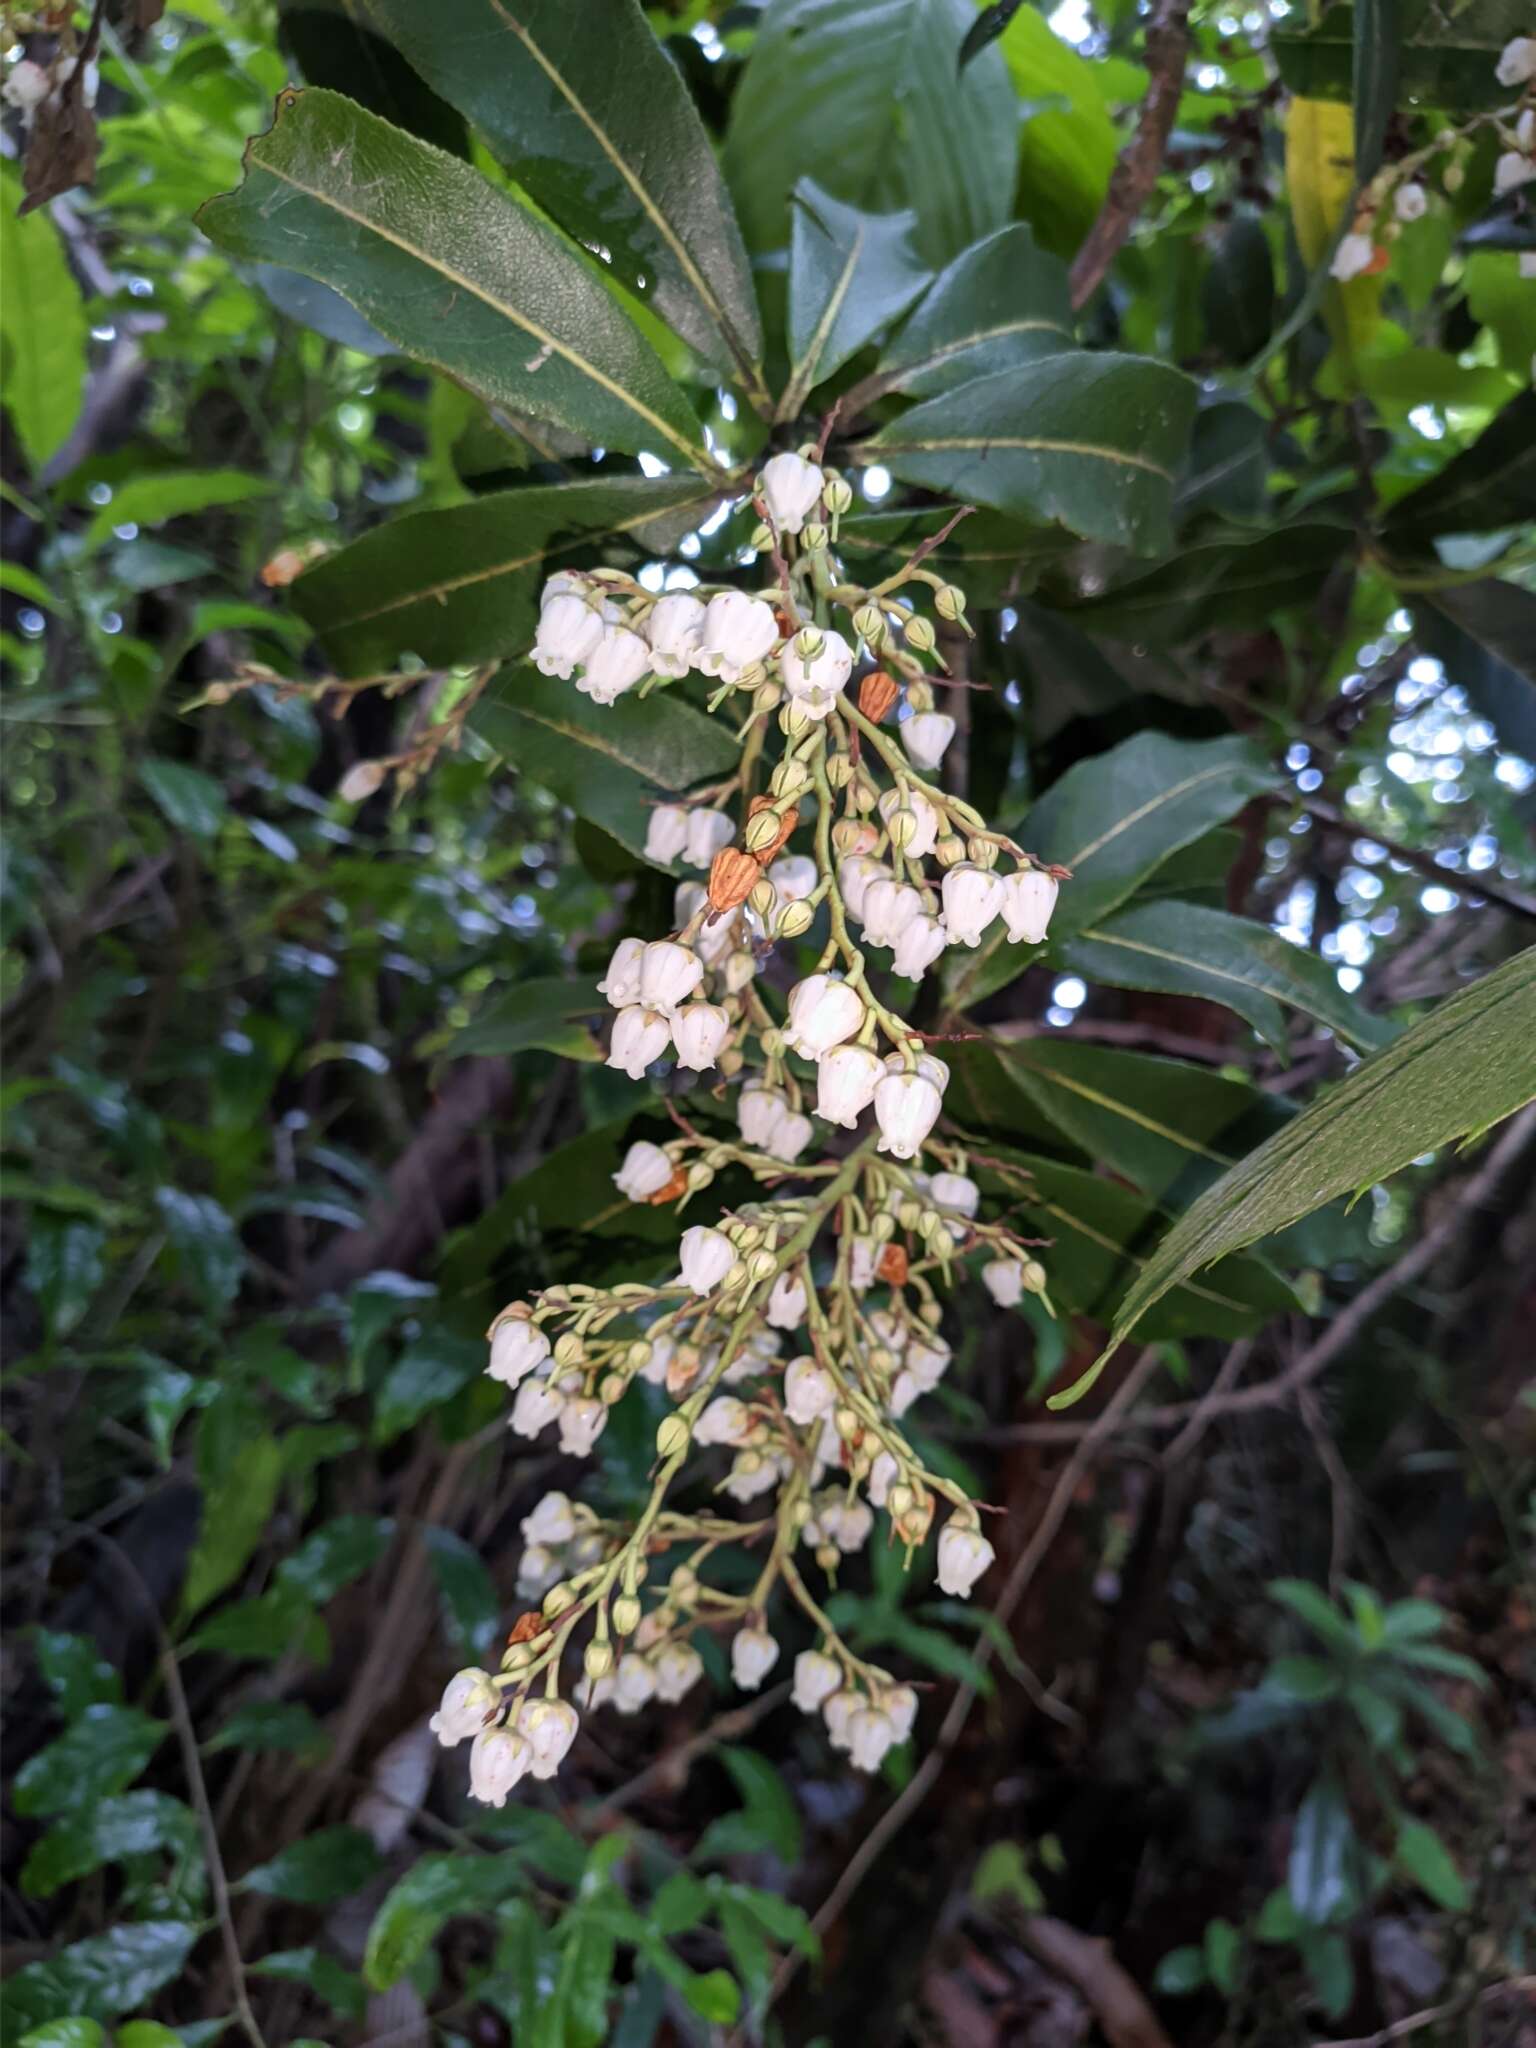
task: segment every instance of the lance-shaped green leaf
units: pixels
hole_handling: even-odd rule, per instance
[[[1213,1262],[1298,1220],[1335,1198],[1369,1188],[1425,1153],[1485,1131],[1536,1097],[1536,946],[1446,1000],[1385,1049],[1367,1060],[1205,1192],[1167,1236],[1120,1306],[1106,1356],[1170,1289]],[[1077,1397],[1102,1367],[1102,1357],[1086,1380],[1052,1405]]]
[[[789,282],[789,336],[793,368],[778,414],[787,420],[799,412],[809,391],[902,314],[922,291],[931,274],[913,248],[914,213],[874,215],[840,203],[807,178],[797,186],[794,197]]]
[[[578,249],[467,165],[403,133],[337,94],[313,90],[281,95],[273,128],[247,146],[245,180],[236,191],[207,202],[197,218],[211,239],[234,256],[288,267],[331,286],[406,354],[441,369],[486,397],[621,451],[651,450],[711,471],[698,422],[657,356]]]
[[[422,510],[387,522],[316,565],[293,586],[292,598],[342,674],[364,675],[389,669],[407,649],[433,665],[471,664],[519,650],[533,638],[540,585],[548,568],[595,535],[637,534],[663,515],[694,506],[702,519],[715,496],[694,477],[629,477],[507,490],[455,506]]]
[[[1181,551],[1174,559],[1067,609],[1067,615],[1090,631],[1166,647],[1224,626],[1249,626],[1255,617],[1272,618],[1277,611],[1313,601],[1326,576],[1353,553],[1354,538],[1347,528],[1314,522],[1235,540],[1226,540]]]
[[[570,233],[609,251],[616,274],[645,295],[655,312],[707,358],[744,369],[755,384],[763,347],[748,261],[714,152],[678,68],[664,53],[634,0],[441,0],[427,8],[417,0],[366,0],[366,13],[441,96],[470,118],[517,181]]]
[[[523,666],[502,673],[469,717],[474,730],[506,761],[635,852],[642,852],[651,810],[664,793],[680,792],[701,779],[724,775],[738,756],[728,730],[672,693],[661,693],[642,701],[627,695],[608,707],[596,705],[572,685]]]
[[[74,427],[84,397],[87,366],[87,320],[84,303],[54,220],[43,210],[20,216],[21,190],[13,175],[0,180],[0,261],[7,283],[0,304],[0,337],[7,353],[4,405],[34,476],[59,451]]]
[[[1052,1300],[1059,1310],[1104,1319],[1143,1273],[1163,1223],[1155,1203],[1090,1171],[1026,1152],[1014,1152],[989,1140],[978,1148],[992,1158],[1007,1161],[1026,1171],[1030,1179],[1023,1188],[978,1164],[976,1170],[988,1194],[1005,1203],[1016,1229],[1053,1240],[1047,1257]],[[1167,1337],[1199,1335],[1235,1337],[1251,1332],[1275,1312],[1294,1305],[1292,1289],[1257,1257],[1237,1257],[1160,1303],[1156,1323],[1146,1334]]]
[[[1084,978],[1116,986],[1198,996],[1234,1010],[1283,1056],[1286,1045],[1284,1007],[1298,1008],[1358,1046],[1374,1049],[1392,1036],[1392,1027],[1368,1014],[1346,996],[1326,963],[1261,924],[1201,905],[1161,900],[1133,906],[1080,932],[1060,949],[1063,963]]]
[[[855,450],[855,460],[882,464],[903,480],[1018,517],[1145,552],[1167,551],[1171,546],[1170,505],[1194,412],[1195,386],[1184,374],[1147,358],[1076,351],[979,378],[914,407]]]
[[[880,386],[925,398],[1040,356],[1059,353],[1075,346],[1067,267],[1059,258],[1039,249],[1028,226],[1014,223],[969,248],[943,271],[881,358]]]
[[[1392,548],[1427,548],[1438,535],[1465,532],[1484,532],[1536,521],[1536,392],[1528,390],[1503,408],[1477,440],[1428,481],[1397,500],[1387,513],[1381,530]]]
[[[944,263],[1010,218],[1018,155],[1018,108],[1002,59],[995,49],[985,51],[958,77],[955,56],[972,16],[971,0],[771,0],[734,96],[724,161],[749,247],[782,248],[789,238],[789,193],[807,175],[840,200],[877,209],[911,208],[919,216],[918,246],[929,263]]]

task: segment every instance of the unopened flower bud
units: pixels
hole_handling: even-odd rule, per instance
[[[807,787],[811,779],[809,771],[803,762],[792,757],[779,761],[770,779],[770,790],[773,795],[779,797],[796,795]]]
[[[921,615],[914,613],[906,620],[903,630],[903,636],[908,646],[915,652],[921,654],[931,651],[936,643],[936,634],[931,622]]]
[[[805,709],[797,702],[793,700],[782,705],[779,712],[779,723],[781,731],[789,738],[798,738],[807,730],[812,721]]]
[[[765,919],[771,915],[777,902],[777,895],[773,884],[765,878],[760,878],[753,888],[747,900],[750,908],[761,918]],[[771,817],[770,813],[763,813],[763,817]]]
[[[607,1676],[613,1668],[614,1658],[610,1643],[606,1640],[595,1639],[587,1645],[583,1659],[584,1672],[588,1679],[595,1681]]]
[[[838,518],[849,512],[853,502],[853,489],[844,478],[829,478],[824,485],[822,496],[827,511]]]
[[[709,1186],[715,1176],[715,1170],[703,1160],[697,1160],[688,1168],[687,1179],[689,1192],[697,1192]]]
[[[963,619],[966,606],[966,593],[956,585],[945,585],[937,591],[934,601],[935,609],[941,618],[954,623]]]
[[[856,1411],[845,1405],[837,1407],[833,1419],[835,1428],[839,1437],[848,1442],[856,1438],[860,1431],[860,1424]]]
[[[897,1482],[888,1489],[886,1504],[893,1518],[902,1516],[912,1507],[915,1497],[911,1488],[904,1483]]]
[[[853,765],[848,754],[841,750],[828,755],[825,765],[825,770],[829,784],[835,789],[839,790],[846,787],[853,774]]]
[[[763,552],[771,547],[773,538],[771,528],[765,523],[759,523],[754,527],[749,538],[749,547],[756,552]]]
[[[696,1589],[698,1584],[697,1574],[691,1566],[683,1564],[676,1567],[671,1573],[668,1584],[669,1598],[680,1604],[685,1604]]]
[[[728,1046],[718,1057],[716,1064],[718,1070],[725,1079],[732,1078],[741,1071],[745,1063],[744,1056],[738,1047]]]
[[[931,686],[925,680],[916,680],[908,684],[908,702],[913,714],[920,715],[932,712],[934,705],[934,698]]]
[[[968,857],[975,866],[985,870],[995,867],[998,859],[998,848],[993,841],[974,835],[968,840],[966,849]]]
[[[782,696],[782,691],[779,685],[770,680],[765,680],[756,686],[753,695],[753,705],[755,712],[769,712],[778,705]]]
[[[624,1355],[626,1365],[633,1371],[641,1371],[650,1361],[652,1347],[646,1339],[637,1339],[628,1346]]]
[[[766,853],[775,843],[779,834],[779,820],[777,814],[771,809],[760,810],[748,823],[743,836],[748,851],[755,854]]]
[[[886,821],[887,829],[892,845],[904,852],[919,833],[920,825],[916,812],[904,806],[899,806],[891,812]]]
[[[829,542],[829,533],[827,527],[819,522],[809,522],[803,528],[800,536],[803,547],[810,552],[818,552],[825,549]]]
[[[887,639],[887,629],[885,617],[878,604],[868,603],[857,608],[852,616],[852,623],[855,630],[871,649],[879,646]]]
[[[620,1596],[612,1606],[612,1626],[619,1636],[629,1636],[638,1628],[642,1615],[641,1603],[634,1595],[626,1594]]]
[[[858,697],[858,709],[873,722],[880,723],[887,717],[898,701],[900,691],[896,680],[885,670],[875,668],[860,681]]]
[[[816,1548],[815,1557],[819,1569],[826,1575],[834,1574],[841,1560],[841,1555],[835,1544],[825,1543]]]
[[[803,935],[810,928],[815,914],[810,905],[802,900],[789,903],[780,914],[775,924],[774,937],[781,940],[791,940]]]
[[[585,1354],[585,1349],[581,1339],[572,1332],[567,1332],[558,1339],[554,1347],[554,1357],[557,1364],[563,1366],[572,1366],[581,1362]]]
[[[336,793],[342,802],[359,803],[375,793],[382,785],[388,773],[386,763],[376,760],[366,760],[356,764],[345,774]]]
[[[546,1592],[541,1603],[541,1611],[547,1617],[552,1617],[563,1612],[575,1599],[575,1590],[568,1581],[561,1581]]]

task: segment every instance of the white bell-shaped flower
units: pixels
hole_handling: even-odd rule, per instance
[[[468,1668],[457,1673],[445,1689],[438,1711],[430,1718],[429,1727],[442,1747],[450,1748],[480,1732],[487,1714],[499,1701],[500,1695],[488,1674],[476,1668]]]
[[[635,1651],[629,1651],[620,1657],[613,1673],[614,1681],[613,1702],[621,1713],[630,1714],[640,1711],[655,1697],[656,1681],[654,1669],[648,1659]]]
[[[895,974],[917,981],[943,952],[948,943],[949,935],[942,921],[934,916],[923,913],[908,919],[894,943],[892,966]]]
[[[1536,179],[1536,158],[1525,154],[1522,149],[1500,152],[1495,162],[1493,187],[1496,197],[1518,189]]]
[[[563,1576],[562,1562],[554,1551],[539,1542],[526,1545],[519,1561],[516,1578],[516,1591],[519,1598],[529,1604],[541,1601],[543,1597]]]
[[[805,1285],[797,1273],[780,1274],[770,1292],[765,1311],[768,1324],[778,1330],[792,1331],[799,1328],[806,1316],[808,1306]]]
[[[753,955],[743,947],[737,947],[726,959],[723,972],[727,993],[738,994],[750,984],[757,972],[757,963]],[[732,932],[733,941],[739,931],[739,919],[729,920],[727,928]]]
[[[689,812],[687,837],[684,852],[684,859],[688,865],[708,869],[716,854],[732,841],[735,828],[730,818],[721,810],[709,808],[695,808]]]
[[[879,1706],[891,1721],[896,1743],[905,1742],[912,1734],[919,1700],[912,1686],[898,1685],[888,1689],[880,1695]]]
[[[653,940],[645,946],[640,968],[640,1000],[651,1008],[671,1013],[698,989],[703,977],[703,963],[691,948],[671,940]]]
[[[886,1507],[890,1487],[894,1484],[899,1474],[899,1465],[891,1453],[883,1450],[876,1454],[865,1483],[869,1499],[876,1508]]]
[[[730,1033],[730,1019],[724,1007],[702,1001],[695,1001],[678,1010],[672,1018],[672,1036],[680,1064],[691,1071],[702,1073],[713,1067]]]
[[[927,772],[937,771],[956,730],[955,720],[946,714],[927,712],[916,714],[904,721],[899,728],[899,735],[909,759],[919,768]]]
[[[529,1439],[537,1437],[551,1422],[555,1421],[564,1403],[564,1397],[551,1381],[543,1379],[526,1380],[519,1388],[514,1401],[509,1425],[514,1433]]]
[[[551,1346],[545,1333],[526,1316],[506,1316],[496,1325],[490,1340],[489,1376],[514,1388],[550,1356]]]
[[[812,720],[823,720],[838,703],[853,666],[853,651],[843,637],[834,630],[805,629],[787,642],[778,656],[779,676],[790,699]]]
[[[848,1725],[848,1746],[852,1762],[857,1769],[867,1772],[876,1771],[895,1741],[895,1729],[889,1717],[874,1706],[864,1706],[853,1714]]]
[[[673,592],[662,596],[646,619],[646,631],[651,650],[651,665],[658,675],[679,679],[693,666],[701,640],[706,609],[704,601],[689,592]]]
[[[624,625],[605,626],[595,650],[588,656],[583,674],[577,678],[577,689],[601,705],[610,705],[648,673],[651,667],[651,651],[643,636]]]
[[[853,1716],[865,1706],[863,1694],[843,1686],[828,1696],[823,1705],[823,1716],[833,1748],[846,1752],[849,1746],[849,1730]]]
[[[926,1390],[916,1375],[904,1367],[892,1382],[888,1405],[893,1417],[900,1419]]]
[[[795,453],[786,452],[775,455],[766,463],[758,480],[758,489],[770,522],[780,534],[798,534],[818,503],[824,486],[823,472],[816,464]]]
[[[637,1004],[619,1011],[613,1030],[606,1066],[626,1072],[633,1080],[643,1079],[647,1068],[664,1054],[670,1042],[669,1019],[660,1011]]]
[[[753,1415],[746,1403],[731,1395],[717,1395],[706,1405],[694,1426],[693,1442],[705,1446],[721,1445],[736,1448],[746,1443],[754,1428]]]
[[[564,1492],[551,1491],[543,1495],[530,1514],[521,1520],[520,1527],[525,1544],[562,1545],[574,1539],[577,1528],[576,1516],[570,1499]]]
[[[755,1149],[766,1150],[775,1129],[789,1109],[783,1096],[757,1082],[744,1086],[737,1100],[737,1118],[743,1141]]]
[[[590,1397],[577,1397],[563,1401],[558,1417],[560,1447],[563,1454],[579,1457],[590,1455],[607,1422],[609,1410],[601,1401]]]
[[[923,1071],[887,1073],[874,1090],[874,1109],[880,1132],[877,1149],[900,1159],[914,1158],[934,1126],[942,1107],[941,1090]]]
[[[825,1120],[849,1129],[854,1128],[860,1115],[874,1099],[874,1092],[885,1071],[881,1058],[870,1048],[854,1044],[842,1044],[824,1054],[817,1063],[817,1111]]]
[[[659,1651],[653,1661],[656,1698],[667,1704],[677,1704],[683,1699],[704,1674],[703,1660],[692,1644],[673,1643]]]
[[[0,97],[29,118],[51,95],[54,89],[53,79],[45,68],[34,60],[23,57],[11,67],[0,86]]]
[[[1376,249],[1372,236],[1368,233],[1351,231],[1341,238],[1330,263],[1330,273],[1334,279],[1344,283],[1368,271],[1375,261]]]
[[[911,861],[921,860],[931,853],[936,843],[939,825],[938,813],[925,797],[916,790],[901,791],[894,788],[883,793],[878,802],[879,814],[889,829],[893,817],[899,811],[910,813],[913,823],[909,835],[905,837],[899,850]]]
[[[1496,67],[1497,82],[1503,87],[1513,89],[1536,81],[1536,37],[1520,35],[1513,38],[1502,48]]]
[[[619,1192],[632,1202],[641,1202],[656,1194],[674,1178],[674,1164],[663,1149],[643,1139],[630,1145],[618,1172],[611,1176]]]
[[[998,1258],[987,1263],[982,1270],[982,1280],[990,1296],[998,1306],[1009,1308],[1017,1305],[1024,1292],[1023,1270],[1018,1262],[1005,1258]]]
[[[738,1454],[722,1489],[728,1496],[744,1504],[772,1489],[779,1482],[781,1471],[778,1462],[754,1449],[747,1449]]]
[[[1399,221],[1410,223],[1423,218],[1428,209],[1428,196],[1424,185],[1410,180],[1400,186],[1394,196],[1393,206],[1394,214]]]
[[[596,986],[613,1008],[622,1009],[640,1000],[640,970],[646,943],[639,938],[629,937],[620,941],[611,957],[605,977]]]
[[[903,1354],[903,1368],[912,1374],[923,1392],[930,1392],[938,1385],[952,1361],[952,1349],[944,1339],[923,1327],[923,1334],[914,1336]]]
[[[996,1551],[976,1527],[961,1523],[956,1517],[948,1523],[938,1538],[937,1575],[942,1590],[952,1596],[966,1598],[994,1560]]]
[[[601,612],[581,596],[563,591],[547,598],[542,606],[532,656],[535,666],[544,674],[568,680],[575,669],[590,660],[603,638],[605,627]]]
[[[864,1293],[874,1284],[881,1247],[871,1236],[857,1235],[849,1240],[849,1282],[855,1292]]]
[[[995,872],[962,862],[946,871],[942,886],[945,923],[952,943],[968,946],[978,946],[987,927],[1003,908],[1004,882]]]
[[[940,1172],[932,1177],[927,1191],[936,1206],[972,1219],[977,1213],[980,1200],[980,1190],[976,1182],[967,1175],[950,1172]]]
[[[866,942],[871,946],[883,948],[896,946],[907,926],[924,912],[922,898],[918,890],[893,878],[873,880],[864,891],[862,912]]]
[[[722,1231],[706,1225],[694,1225],[683,1232],[680,1244],[681,1276],[684,1283],[696,1295],[707,1295],[720,1285],[736,1260],[735,1248]]]
[[[473,1741],[470,1753],[470,1792],[475,1799],[498,1808],[504,1806],[508,1795],[533,1764],[533,1751],[527,1739],[510,1728],[484,1729]]]
[[[695,666],[704,672],[734,682],[743,669],[766,658],[779,637],[778,621],[770,603],[734,590],[715,595],[707,604]]]
[[[790,1361],[785,1369],[783,1387],[785,1409],[793,1421],[804,1427],[832,1411],[836,1400],[836,1389],[830,1374],[809,1355],[803,1355]]]
[[[774,1125],[765,1148],[771,1156],[786,1164],[794,1164],[804,1152],[814,1137],[814,1126],[806,1114],[786,1110]]]
[[[791,1048],[815,1060],[833,1047],[855,1036],[863,1025],[866,1007],[858,993],[845,982],[826,974],[814,974],[796,985],[790,993],[788,1021],[784,1035]]]
[[[864,904],[866,891],[873,882],[891,878],[891,871],[885,864],[867,854],[851,855],[840,862],[837,871],[838,887],[849,914],[860,921],[864,919]]]
[[[652,811],[648,820],[644,848],[645,858],[661,865],[670,866],[683,855],[688,839],[690,815],[682,806],[660,805]]]
[[[841,1683],[841,1668],[832,1658],[819,1651],[807,1650],[795,1657],[792,1703],[802,1712],[817,1713]]]
[[[1059,885],[1055,878],[1039,870],[1026,869],[1005,878],[1002,911],[1010,942],[1036,944],[1043,943],[1059,892]]]
[[[579,1718],[575,1708],[565,1701],[549,1699],[528,1701],[519,1713],[518,1726],[532,1750],[531,1776],[539,1780],[552,1780],[572,1747],[579,1727]]]
[[[762,1628],[748,1626],[740,1629],[732,1639],[731,1652],[732,1671],[736,1684],[743,1690],[756,1690],[777,1662],[780,1652],[776,1640]]]
[[[788,855],[774,862],[767,870],[767,878],[773,885],[779,897],[787,902],[802,900],[810,895],[817,885],[819,873],[815,860],[805,855]]]
[[[861,1501],[852,1501],[840,1498],[823,1508],[820,1519],[824,1536],[844,1555],[854,1555],[866,1544],[873,1527],[873,1516],[869,1507]]]

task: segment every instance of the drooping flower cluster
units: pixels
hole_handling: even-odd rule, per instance
[[[1390,262],[1390,244],[1400,236],[1404,227],[1426,216],[1432,195],[1426,179],[1438,163],[1440,182],[1447,193],[1455,193],[1464,182],[1473,131],[1491,123],[1499,143],[1492,176],[1495,197],[1514,192],[1536,179],[1536,37],[1521,35],[1505,44],[1494,67],[1498,84],[1517,93],[1516,103],[1491,114],[1476,116],[1466,129],[1442,128],[1425,147],[1384,167],[1361,191],[1349,230],[1341,237],[1331,259],[1331,276],[1342,282],[1384,271]],[[1522,254],[1521,276],[1536,276],[1536,261]]]
[[[702,1673],[696,1635],[726,1630],[736,1685],[759,1689],[781,1658],[769,1611],[782,1592],[819,1638],[794,1660],[793,1699],[866,1771],[913,1731],[917,1694],[843,1642],[810,1583],[876,1540],[916,1553],[944,1508],[936,1571],[944,1592],[967,1598],[994,1559],[977,1509],[953,1478],[927,1469],[902,1426],[907,1411],[939,1386],[952,1361],[941,1291],[975,1279],[1003,1307],[1046,1297],[1047,1272],[1004,1218],[986,1218],[975,1166],[1007,1188],[1011,1170],[940,1131],[950,1066],[897,1009],[890,982],[918,982],[948,950],[1043,941],[1063,872],[1043,867],[931,779],[956,729],[933,702],[940,633],[915,600],[926,588],[941,627],[965,633],[964,594],[914,560],[873,590],[845,580],[835,542],[849,487],[805,453],[773,456],[757,481],[758,547],[770,550],[779,581],[768,593],[700,589],[657,597],[616,572],[561,573],[546,587],[533,659],[600,702],[669,685],[691,671],[751,700],[739,773],[726,784],[653,812],[645,849],[653,863],[708,869],[677,886],[673,931],[620,940],[597,987],[613,1012],[607,1063],[639,1080],[658,1064],[698,1078],[695,1120],[676,1114],[673,1135],[631,1143],[612,1178],[625,1200],[686,1211],[723,1175],[756,1190],[712,1218],[680,1219],[675,1276],[655,1284],[557,1285],[495,1319],[488,1371],[512,1392],[511,1428],[584,1457],[637,1379],[667,1396],[650,1501],[630,1528],[607,1523],[557,1491],[526,1517],[519,1590],[530,1603],[497,1674],[459,1673],[436,1721],[444,1742],[472,1735],[471,1790],[498,1804],[522,1775],[546,1776],[569,1746],[575,1712],[560,1697],[566,1649],[582,1644],[582,1705],[626,1711],[683,1697]],[[715,1585],[708,1561],[723,1544],[745,1545],[762,1563],[746,1591]],[[680,1512],[669,1496],[682,1472],[714,1480],[720,1512]],[[788,976],[796,940],[812,948]]]

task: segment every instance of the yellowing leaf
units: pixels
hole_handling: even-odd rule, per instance
[[[1353,202],[1355,189],[1353,110],[1347,104],[1298,98],[1291,101],[1286,116],[1286,175],[1297,245],[1309,270],[1326,258]],[[1377,277],[1360,277],[1343,284],[1330,280],[1323,293],[1322,314],[1352,385],[1356,356],[1369,342],[1380,320],[1381,280]]]

